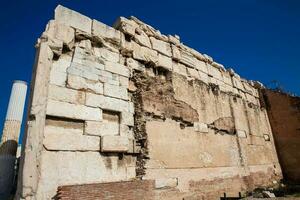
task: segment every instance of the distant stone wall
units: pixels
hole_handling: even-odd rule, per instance
[[[231,69],[227,70],[208,56],[186,46],[181,43],[178,36],[165,35],[134,17],[128,19],[121,17],[114,23],[114,28],[58,5],[55,11],[55,18],[49,22],[44,33],[38,40],[36,61],[33,77],[27,131],[24,137],[22,157],[19,178],[17,199],[49,199],[55,197],[58,186],[80,184],[102,183],[140,179],[147,180],[155,180],[155,199],[209,198],[217,199],[225,193],[236,195],[260,186],[272,185],[281,178],[281,172],[276,153],[266,110],[260,106],[259,95],[256,87],[260,83],[242,79]]]
[[[115,182],[92,184],[78,185],[62,186],[58,187],[58,190],[56,198],[58,200],[104,200],[102,199],[109,200],[124,200],[128,199],[145,200],[154,200],[154,181],[146,180],[137,180],[135,181],[131,181]]]
[[[281,92],[269,90],[265,89],[263,92],[269,117],[273,132],[279,159],[284,177],[288,182],[300,184],[300,172],[299,168],[300,164],[300,154],[299,150],[300,142],[300,98],[291,96],[287,94]]]

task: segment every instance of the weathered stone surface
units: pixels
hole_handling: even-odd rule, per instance
[[[156,50],[161,53],[167,56],[171,57],[172,55],[171,47],[169,43],[159,40],[155,39],[157,38],[150,37],[150,39],[152,46],[153,49]]]
[[[186,51],[182,50],[180,52],[181,57],[180,62],[190,67],[194,68],[196,65],[197,61],[195,57],[190,53]]]
[[[187,68],[182,64],[175,61],[172,62],[173,72],[180,74],[184,76],[187,76]]]
[[[115,111],[120,112],[127,112],[128,110],[128,102],[121,99],[114,98],[106,96],[93,94],[91,93],[87,93],[86,96],[86,105],[94,107],[99,107],[103,109]]]
[[[98,94],[103,94],[103,84],[97,81],[88,80],[79,76],[70,75],[70,73],[67,77],[67,86],[74,89],[90,91],[94,92]]]
[[[126,137],[120,136],[116,136],[106,135],[101,137],[101,152],[127,152],[129,149],[129,139]]]
[[[60,117],[64,117],[72,119],[86,120],[95,121],[101,121],[102,119],[102,110],[99,108],[94,108],[83,105],[69,104],[71,103],[62,102],[53,100],[49,100],[47,104],[47,109],[46,114],[48,115]]]
[[[98,122],[92,121],[86,121],[85,125],[84,134],[91,135],[99,136],[110,135],[118,135],[119,133],[119,125],[120,124],[107,121]]]
[[[117,30],[104,24],[103,23],[96,20],[93,20],[92,23],[92,34],[99,37],[99,38],[103,38],[112,42],[117,43],[115,44],[120,44],[121,38],[121,33]]]
[[[138,43],[143,46],[145,46],[149,48],[151,48],[151,43],[149,38],[144,31],[143,32],[140,28],[136,28],[136,34],[134,36],[134,40]]]
[[[49,85],[48,98],[53,100],[66,102],[74,104],[85,104],[85,93],[82,91],[74,90],[63,87],[61,87],[54,85],[51,84]]]
[[[199,79],[200,79],[200,76],[198,70],[197,70],[193,68],[189,68],[188,66],[187,71],[187,75],[194,78]]]
[[[64,24],[58,23],[58,22],[54,20],[50,20],[46,28],[46,33],[45,33],[48,37],[57,39],[61,41],[70,48],[74,45],[75,41],[75,33],[74,29]]]
[[[98,79],[98,75],[100,74],[100,70],[90,65],[84,65],[77,63],[72,62],[70,67],[68,67],[67,72],[68,74],[81,77],[90,80],[97,81]]]
[[[179,36],[175,35],[176,36],[168,35],[169,42],[175,45],[179,45],[180,44],[180,40]]]
[[[109,49],[101,47],[102,48],[94,48],[95,54],[95,56],[101,59],[112,62],[118,63],[120,60],[120,54],[109,50]]]
[[[177,61],[181,60],[181,53],[177,46],[173,45],[171,45],[172,53],[172,58]]]
[[[107,61],[106,63],[105,61],[105,70],[113,73],[127,77],[129,77],[129,71],[127,67],[121,64],[117,63],[115,63]]]
[[[171,58],[166,56],[159,53],[158,56],[158,62],[157,66],[164,68],[170,71],[172,71],[172,60]]]
[[[129,112],[122,112],[121,115],[121,123],[129,126],[134,126],[134,120],[133,113]]]
[[[122,99],[126,100],[128,99],[128,95],[127,88],[125,87],[120,86],[116,85],[112,85],[110,84],[104,83],[104,95],[108,96]]]
[[[176,187],[178,184],[178,179],[176,178],[163,178],[159,179],[156,179],[155,182],[155,188],[158,189],[166,189]]]
[[[204,123],[198,122],[194,122],[194,129],[196,132],[207,133],[208,133],[209,129],[208,130],[208,125]]]
[[[134,48],[133,53],[133,58],[139,60],[146,62],[153,62],[151,63],[157,64],[158,60],[158,53],[155,51],[146,47],[140,46],[136,44],[133,48]]]
[[[134,36],[135,35],[135,31],[138,26],[135,22],[127,19],[123,17],[119,17],[116,21],[113,26],[117,29],[131,36]]]
[[[145,70],[145,66],[141,63],[131,58],[126,58],[126,66],[127,66],[132,69],[134,69],[138,71],[143,71]]]
[[[83,131],[82,129],[74,128],[67,128],[55,126],[46,126],[45,128],[44,139],[44,145],[47,150],[64,151],[100,151],[100,137],[96,137],[85,135],[83,135]]]
[[[236,130],[236,133],[238,137],[245,138],[247,137],[246,131],[242,130]]]
[[[79,29],[88,33],[91,33],[92,21],[91,19],[77,12],[64,7],[60,5],[58,5],[55,10],[55,20],[56,20],[60,23],[62,23],[68,25],[77,29]]]

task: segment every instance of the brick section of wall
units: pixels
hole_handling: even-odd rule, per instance
[[[284,177],[287,181],[295,183],[300,183],[300,172],[299,168],[300,164],[300,153],[299,149],[300,145],[300,97],[294,97],[287,94],[282,93],[269,90],[264,90],[263,92],[267,110],[274,137],[276,147],[279,159],[282,169]]]
[[[154,200],[154,180],[136,180],[134,181],[112,182],[107,183],[103,183],[89,184],[79,185],[59,186],[56,198],[58,200],[117,200]]]

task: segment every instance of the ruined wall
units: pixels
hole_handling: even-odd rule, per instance
[[[300,142],[300,98],[291,96],[287,94],[265,89],[263,92],[270,121],[278,154],[279,159],[282,169],[283,174],[286,181],[293,183],[300,183],[300,172],[299,168],[300,164],[300,154],[299,150]]]
[[[114,28],[58,5],[55,11],[55,18],[49,22],[37,45],[37,53],[31,91],[32,91],[27,130],[23,143],[25,147],[22,156],[19,178],[17,199],[48,199],[54,197],[58,186],[80,184],[101,183],[139,179],[155,180],[155,199],[212,198],[222,197],[224,192],[237,196],[239,192],[249,191],[256,187],[271,185],[281,178],[281,170],[279,166],[266,110],[260,106],[258,92],[254,87],[255,83],[241,78],[231,69],[227,70],[208,56],[200,53],[180,43],[178,36],[166,36],[133,16],[128,19],[121,17],[115,22]]]

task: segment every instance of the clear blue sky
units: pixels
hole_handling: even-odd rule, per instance
[[[2,95],[0,99],[0,128],[1,132],[13,80],[18,79],[30,81],[35,52],[34,47],[35,41],[42,33],[48,20],[52,18],[56,5],[61,4],[107,24],[111,25],[118,16],[128,16],[133,15],[158,29],[165,34],[177,34],[181,36],[181,41],[203,53],[210,55],[217,61],[227,67],[231,67],[244,78],[260,81],[268,86],[273,80],[277,80],[285,90],[295,93],[300,96],[300,1],[296,0],[222,0],[193,0],[172,0],[168,1],[158,0],[150,0],[146,1],[140,0],[85,0],[60,1],[52,0],[45,1],[37,0],[28,0],[24,1],[11,0],[1,2],[0,19],[0,35],[1,41],[0,56],[1,62],[0,85]]]

